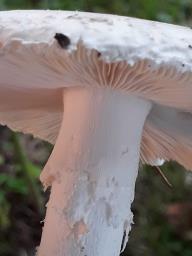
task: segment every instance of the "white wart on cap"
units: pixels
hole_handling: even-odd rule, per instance
[[[121,152],[123,157],[123,163],[114,157],[117,164],[115,168],[124,170],[129,167],[127,160],[136,159],[131,164],[131,170],[127,177],[132,175],[132,184],[125,185],[132,188],[129,204],[133,199],[135,178],[137,173],[139,150],[142,162],[153,164],[158,159],[175,160],[188,169],[192,169],[192,162],[191,158],[192,144],[192,29],[168,24],[110,15],[75,12],[51,11],[15,11],[0,13],[0,122],[15,130],[31,133],[52,143],[56,143],[55,148],[42,174],[42,179],[45,185],[53,185],[50,206],[58,210],[62,199],[61,194],[72,193],[71,187],[64,191],[62,187],[56,186],[60,181],[63,187],[61,166],[74,169],[79,167],[73,165],[74,160],[69,157],[76,154],[75,163],[86,171],[82,179],[72,175],[73,171],[68,174],[68,183],[76,184],[76,179],[80,179],[79,184],[91,184],[91,191],[95,191],[91,198],[81,190],[81,197],[77,197],[71,201],[78,203],[84,197],[85,202],[82,207],[94,208],[93,198],[97,189],[95,183],[98,177],[87,172],[91,165],[96,174],[105,167],[111,170],[115,164],[108,166],[102,159],[110,159]],[[75,245],[67,240],[71,230],[76,234],[85,251],[95,256],[102,255],[98,248],[104,248],[99,239],[95,251],[89,251],[92,245],[86,243],[92,239],[90,225],[96,230],[96,218],[90,211],[78,206],[75,212],[71,205],[71,211],[66,213],[73,217],[62,227],[68,230],[66,241]],[[96,201],[100,202],[101,211],[105,205],[108,213],[105,221],[101,219],[105,224],[102,233],[105,238],[114,229],[120,230],[130,229],[131,215],[125,220],[126,211],[122,210],[124,215],[118,217],[107,191],[100,189],[104,195],[97,194]],[[51,227],[45,228],[43,242],[45,245],[49,239]],[[63,145],[60,141],[64,141],[67,148],[73,147],[68,151],[64,151],[68,160],[62,158]],[[109,256],[116,256],[119,249],[118,244],[113,243],[117,250],[111,249]],[[48,209],[47,218],[58,224],[59,220],[52,219],[53,213]],[[135,138],[133,154],[129,152],[131,138]],[[112,182],[117,185],[127,178],[123,173],[120,179]],[[80,251],[77,243],[71,255],[77,255]],[[54,243],[50,243],[52,247],[49,251],[53,253],[56,248]],[[62,255],[61,244],[58,250],[57,255]],[[120,136],[116,134],[117,129],[124,135]],[[111,194],[115,194],[117,188],[113,188]],[[55,230],[56,234],[60,237],[60,230]],[[92,137],[93,133],[98,135],[97,139]],[[105,182],[110,178],[106,173]],[[133,130],[138,126],[138,134]],[[126,138],[126,130],[131,133]],[[85,155],[81,154],[82,149],[86,151]],[[65,141],[67,133],[70,139]],[[61,198],[55,203],[55,197]],[[119,219],[123,219],[123,223],[119,224]],[[107,231],[107,226],[114,227]],[[91,238],[85,237],[88,232]],[[88,121],[88,128],[84,125]],[[73,130],[73,125],[78,128]],[[104,249],[103,255],[107,255]],[[106,127],[107,123],[111,126]],[[103,143],[98,142],[102,139]],[[106,240],[106,249],[108,244]]]

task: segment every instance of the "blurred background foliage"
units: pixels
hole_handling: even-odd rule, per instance
[[[38,179],[40,172],[44,165],[51,151],[52,146],[39,140],[35,139],[28,135],[16,134],[5,127],[0,127],[0,256],[34,256],[35,248],[39,244],[42,226],[41,221],[44,217],[44,206],[48,196],[48,192],[44,194]],[[171,189],[159,174],[154,168],[146,166],[141,167],[136,187],[136,197],[132,207],[135,216],[134,219],[135,224],[131,232],[129,242],[126,250],[121,256],[192,256],[192,173],[185,170],[174,162],[163,165],[162,170],[165,174],[172,185]],[[62,9],[97,12],[111,13],[161,21],[190,26],[192,26],[192,0],[79,0],[0,0],[0,10],[23,9]]]

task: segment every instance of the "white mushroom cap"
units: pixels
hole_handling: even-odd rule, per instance
[[[8,126],[16,130],[31,133],[48,141],[54,143],[60,129],[63,109],[60,91],[67,87],[80,86],[108,87],[149,100],[153,103],[153,108],[147,119],[144,129],[141,147],[141,160],[152,165],[157,159],[176,160],[187,168],[192,170],[192,72],[192,30],[188,28],[162,23],[112,15],[58,11],[9,11],[11,12],[0,12],[0,123]],[[56,33],[61,33],[71,41],[68,47],[62,47],[54,37]]]

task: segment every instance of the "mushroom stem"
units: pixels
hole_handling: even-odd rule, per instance
[[[47,207],[47,211],[41,243],[38,252],[38,256],[118,256],[120,253],[122,238],[125,231],[126,232],[125,245],[128,239],[128,233],[131,228],[132,219],[131,204],[134,198],[135,183],[138,171],[140,144],[144,122],[151,108],[151,103],[141,99],[110,89],[103,89],[73,88],[64,90],[64,111],[63,120],[57,140],[56,144],[48,162],[41,176],[41,180],[45,186],[51,185],[51,195]]]

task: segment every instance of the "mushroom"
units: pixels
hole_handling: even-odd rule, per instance
[[[138,172],[139,161],[153,165],[162,163],[169,160],[175,160],[188,169],[192,169],[192,50],[189,46],[192,42],[192,29],[183,27],[138,19],[111,15],[76,12],[54,11],[12,11],[0,13],[0,122],[14,130],[29,133],[55,144],[53,151],[41,175],[41,180],[46,188],[51,186],[51,195],[47,206],[47,210],[41,243],[38,252],[38,256],[61,256],[65,255],[76,256],[119,256],[123,236],[122,251],[125,247],[132,222],[131,204],[134,198],[135,182]]]

